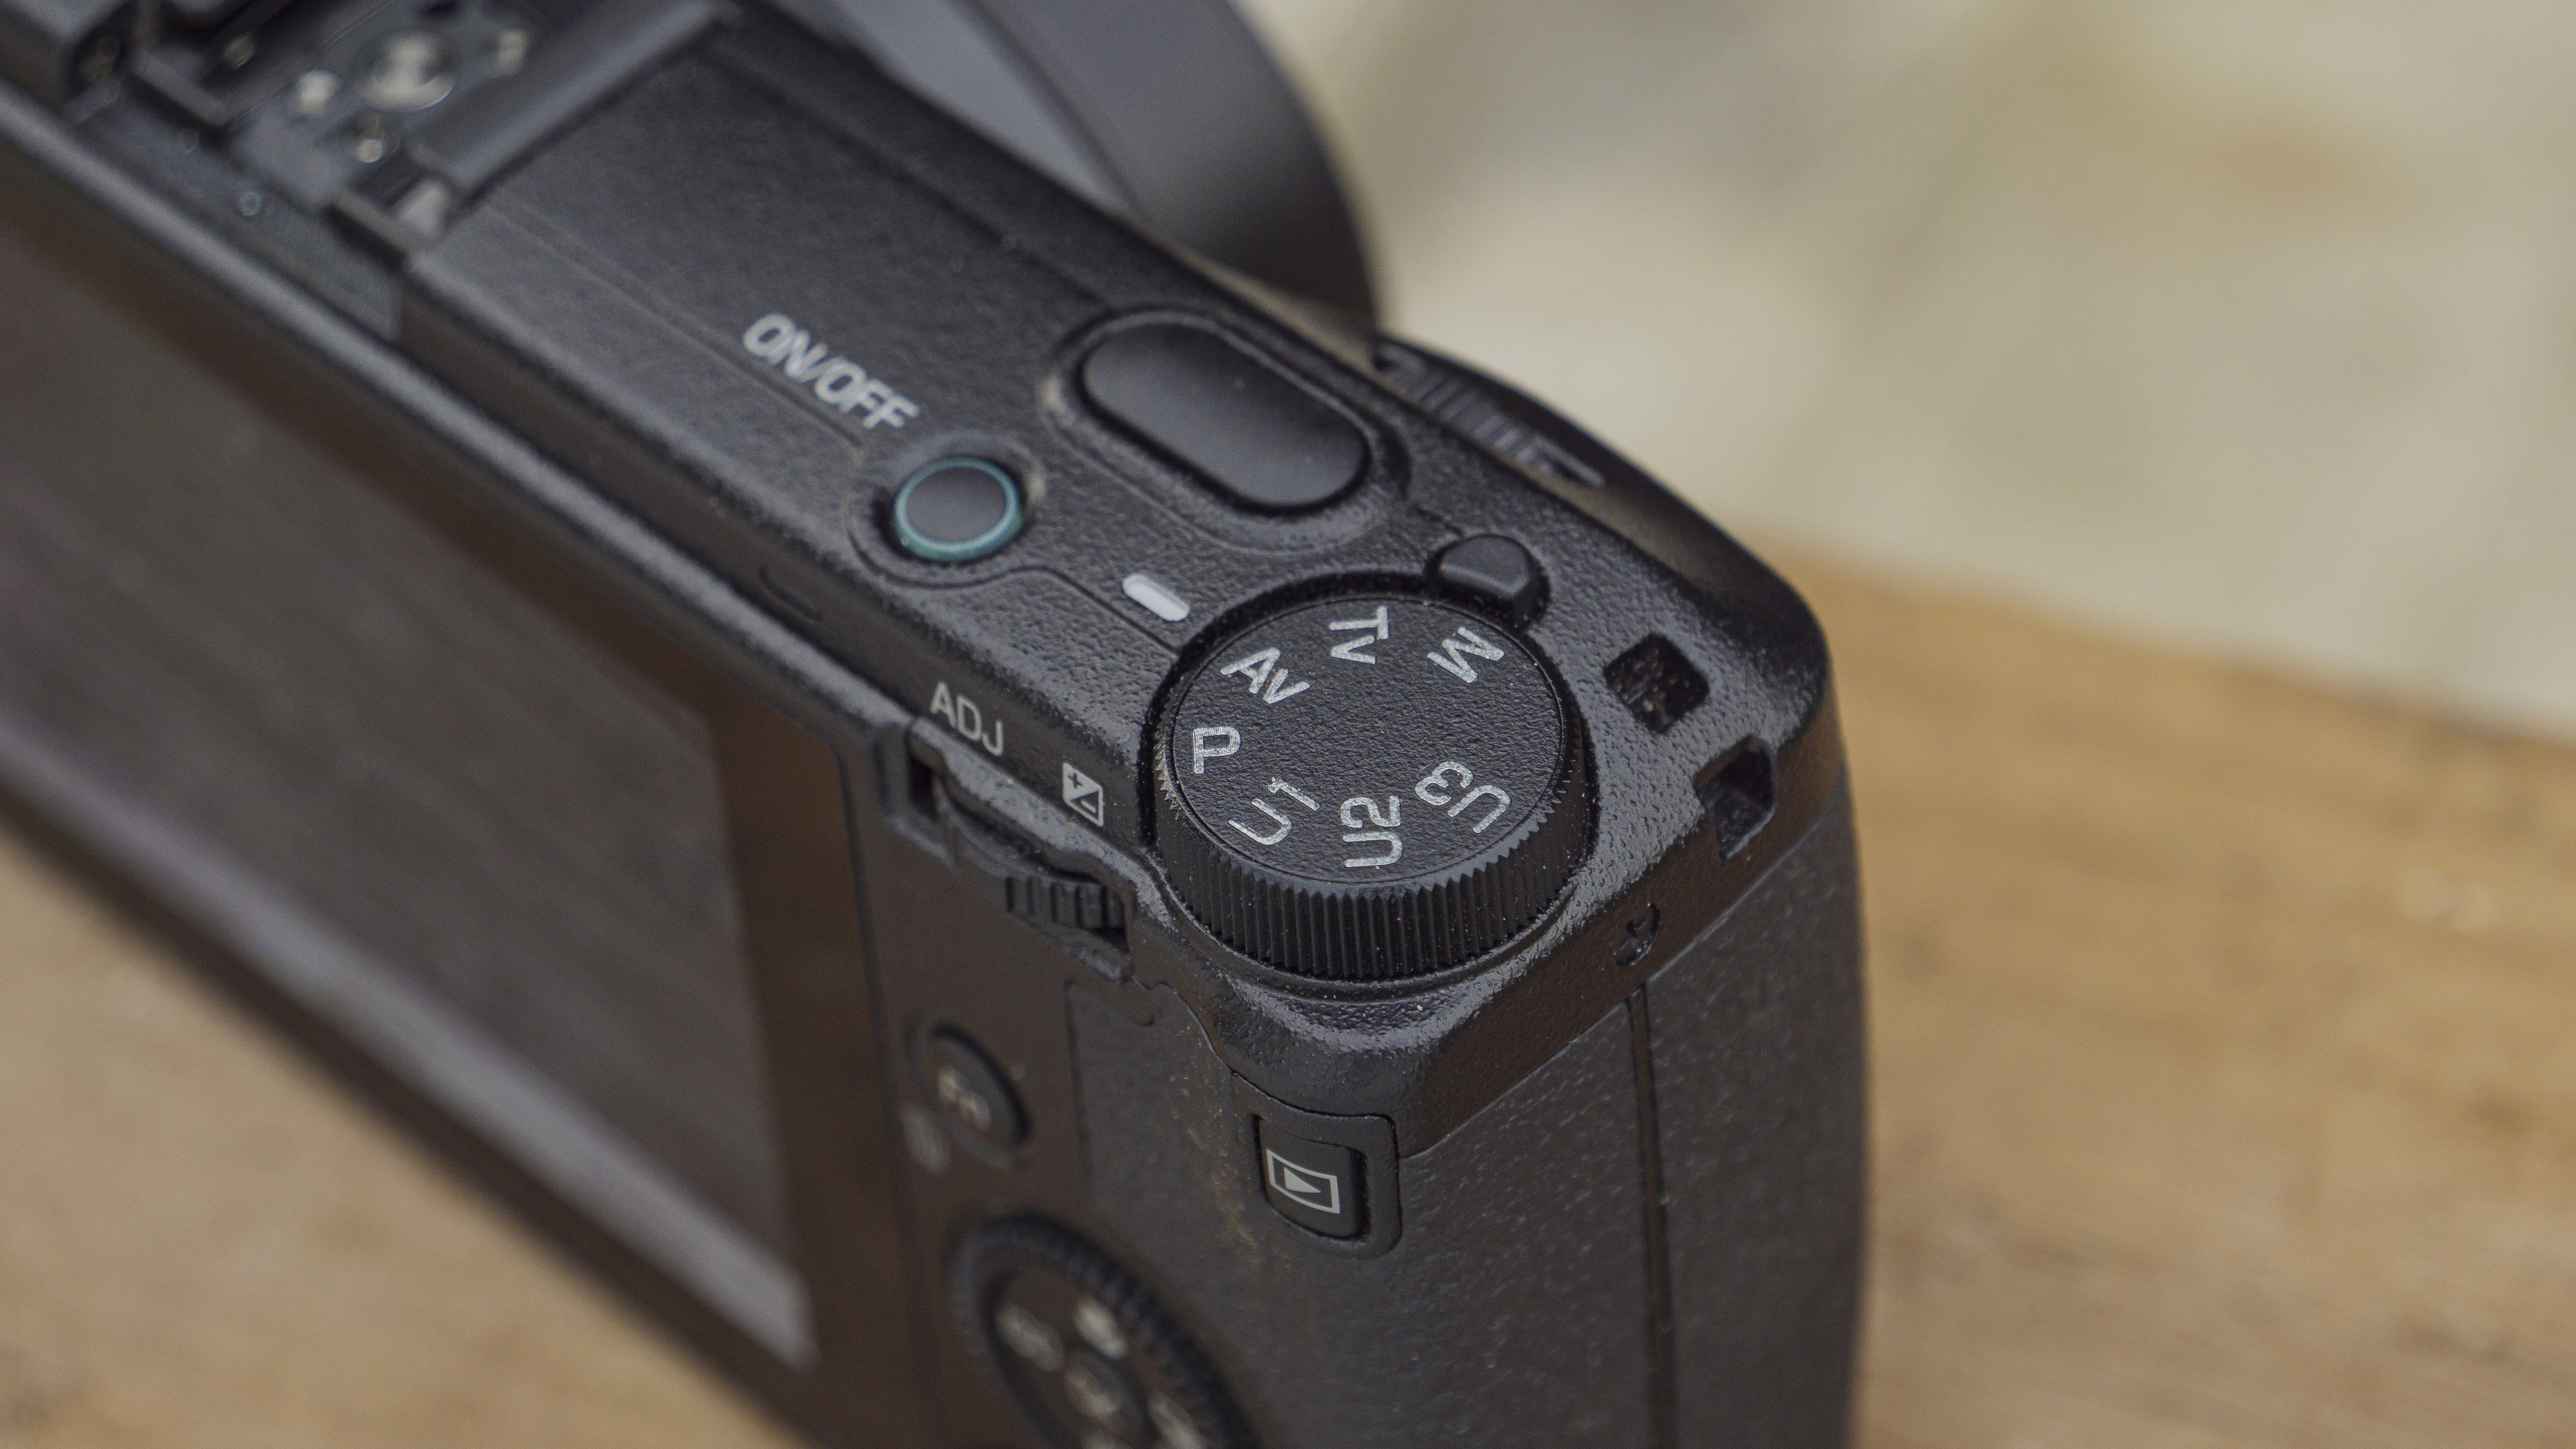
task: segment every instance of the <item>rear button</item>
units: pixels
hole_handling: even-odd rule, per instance
[[[1000,1069],[971,1040],[950,1027],[933,1032],[926,1045],[924,1067],[937,1108],[963,1138],[994,1153],[1008,1153],[1026,1137],[1026,1119],[1017,1098]]]
[[[1282,1215],[1303,1227],[1331,1238],[1355,1238],[1363,1229],[1359,1153],[1346,1146],[1316,1142],[1286,1133],[1265,1120],[1258,1129],[1265,1197]]]
[[[1483,598],[1500,607],[1515,625],[1525,627],[1534,619],[1544,595],[1544,578],[1526,549],[1513,540],[1491,534],[1467,539],[1448,547],[1434,561],[1432,576],[1442,584]]]
[[[1114,419],[1196,472],[1218,491],[1241,505],[1272,512],[1297,512],[1320,506],[1348,489],[1359,478],[1367,451],[1360,432],[1346,419],[1247,351],[1206,330],[1163,323],[1122,331],[1095,351],[1082,367],[1082,384],[1093,402]]]

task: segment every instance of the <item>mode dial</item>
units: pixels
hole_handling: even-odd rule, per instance
[[[1551,904],[1581,859],[1588,837],[1589,765],[1573,712],[1556,680],[1517,636],[1483,617],[1421,598],[1367,595],[1296,606],[1259,621],[1210,651],[1170,699],[1157,749],[1156,837],[1174,885],[1200,922],[1234,948],[1288,972],[1338,981],[1384,981],[1428,973],[1481,956],[1529,924]]]

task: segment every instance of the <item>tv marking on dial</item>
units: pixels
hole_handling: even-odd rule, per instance
[[[1334,621],[1327,624],[1328,631],[1367,631],[1359,636],[1335,645],[1330,652],[1334,658],[1371,665],[1377,663],[1376,656],[1362,651],[1390,637],[1389,611],[1386,605],[1380,603],[1373,616],[1363,619]]]

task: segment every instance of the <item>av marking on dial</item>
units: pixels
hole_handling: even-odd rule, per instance
[[[1373,595],[1294,606],[1221,644],[1171,698],[1157,749],[1157,838],[1185,901],[1219,939],[1284,969],[1339,979],[1390,979],[1437,969],[1488,951],[1540,914],[1573,872],[1588,837],[1588,763],[1571,706],[1539,657],[1509,630],[1442,602]]]
[[[1267,704],[1277,704],[1308,689],[1311,681],[1299,680],[1292,683],[1290,671],[1280,664],[1281,651],[1276,647],[1261,649],[1225,667],[1220,673],[1224,675],[1241,675],[1247,680],[1247,691]]]

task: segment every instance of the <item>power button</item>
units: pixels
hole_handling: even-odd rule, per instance
[[[1022,491],[1013,476],[1001,466],[982,459],[959,457],[932,463],[911,475],[897,492],[891,510],[896,539],[914,556],[939,563],[965,563],[987,557],[1009,543],[1025,521]]]

